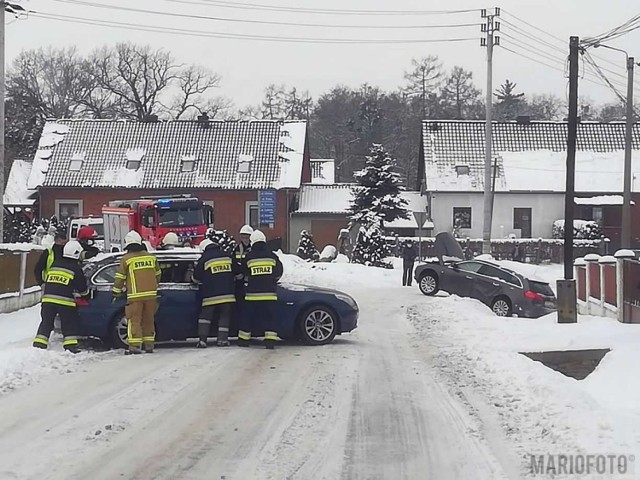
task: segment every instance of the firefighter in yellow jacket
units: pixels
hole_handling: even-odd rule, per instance
[[[127,299],[125,314],[128,321],[128,338],[129,348],[124,354],[141,354],[143,348],[146,353],[154,353],[155,332],[154,319],[157,308],[157,290],[161,271],[155,256],[148,253],[142,242],[141,236],[136,231],[130,231],[125,237],[125,247],[126,253],[122,258],[116,274],[113,288],[114,300],[126,289]]]

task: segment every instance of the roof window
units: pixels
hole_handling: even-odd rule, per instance
[[[251,165],[254,159],[252,155],[240,154],[238,157],[238,163],[237,172],[240,173],[246,173],[244,174],[250,173],[251,169]]]
[[[125,155],[127,160],[126,165],[126,169],[133,170],[137,170],[140,168],[142,159],[147,152],[143,149],[137,148],[139,149],[131,149],[127,150]]]
[[[81,169],[84,161],[85,153],[75,152],[71,158],[71,159],[69,167],[69,171],[74,172],[79,172]]]
[[[197,161],[194,155],[183,155],[181,158],[181,166],[180,171],[184,173],[188,173],[196,171],[195,170]]]
[[[467,165],[458,165],[456,166],[455,167],[457,176],[468,175],[470,174],[470,167]]]

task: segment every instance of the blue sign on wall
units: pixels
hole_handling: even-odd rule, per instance
[[[260,225],[271,225],[275,224],[276,210],[276,191],[274,190],[259,191],[258,201],[259,199],[259,217]]]

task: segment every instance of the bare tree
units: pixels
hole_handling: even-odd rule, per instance
[[[405,72],[404,76],[408,83],[404,89],[405,92],[411,95],[420,95],[421,101],[423,118],[427,117],[428,110],[429,92],[435,90],[440,83],[442,75],[442,64],[436,55],[430,55],[419,59],[413,59],[411,63],[412,70]]]
[[[169,105],[165,109],[170,116],[175,119],[179,119],[191,112],[196,112],[201,113],[205,111],[212,117],[216,116],[223,107],[223,103],[212,99],[207,99],[204,95],[212,89],[218,87],[220,82],[220,77],[216,74],[196,65],[192,65],[179,69],[176,75],[175,82],[179,91],[174,97]]]
[[[475,87],[473,83],[473,75],[471,71],[468,71],[459,66],[455,66],[446,80],[441,92],[442,100],[446,107],[450,116],[456,119],[465,119],[469,118],[469,114],[480,101],[480,90]]]

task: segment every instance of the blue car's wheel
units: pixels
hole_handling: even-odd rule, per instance
[[[303,342],[309,345],[322,345],[330,343],[333,340],[337,333],[338,324],[336,316],[333,311],[326,307],[321,305],[308,308],[302,314],[299,321],[299,333]]]
[[[111,335],[112,343],[113,347],[117,348],[121,348],[125,349],[128,348],[128,321],[123,311],[114,320],[111,325]]]

